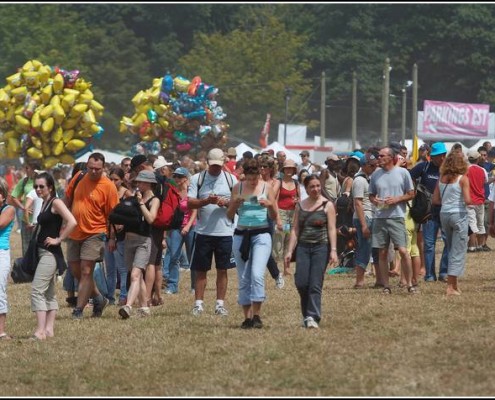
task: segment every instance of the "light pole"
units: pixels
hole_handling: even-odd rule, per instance
[[[284,135],[284,146],[286,146],[287,132],[288,115],[289,109],[288,111],[289,102],[292,92],[292,88],[286,85],[285,90],[285,96],[284,94],[285,102],[285,116]]]
[[[389,98],[390,90],[389,86],[390,82],[390,72],[392,68],[390,65],[390,59],[387,57],[385,61],[383,73],[383,83],[382,106],[382,124],[381,129],[382,145],[386,145],[388,141],[388,126]]]
[[[405,145],[406,133],[406,119],[407,101],[406,92],[408,87],[409,87],[414,83],[411,81],[407,81],[407,82],[402,89],[402,130],[401,128],[402,136],[402,145]]]

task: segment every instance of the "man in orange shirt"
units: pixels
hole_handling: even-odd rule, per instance
[[[74,309],[72,315],[74,319],[81,319],[83,315],[83,310],[90,297],[93,297],[93,317],[101,317],[102,313],[108,302],[101,294],[95,284],[93,276],[96,261],[103,259],[104,243],[106,237],[108,217],[111,211],[118,203],[118,195],[116,187],[113,183],[104,173],[105,157],[100,153],[92,153],[89,157],[87,164],[87,172],[74,189],[76,179],[72,179],[66,190],[64,202],[68,205],[72,205],[71,210],[78,224],[69,236],[67,244],[67,260],[72,272],[79,281],[77,305]],[[109,238],[109,249],[115,248],[115,238]]]

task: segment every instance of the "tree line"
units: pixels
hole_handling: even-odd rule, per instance
[[[401,90],[411,77],[414,63],[419,67],[419,108],[423,99],[491,104],[495,99],[494,59],[495,49],[495,6],[491,4],[226,4],[17,4],[0,4],[0,77],[10,76],[30,58],[69,70],[78,69],[84,79],[92,82],[92,89],[106,109],[100,124],[106,129],[100,146],[115,149],[130,149],[118,131],[121,116],[135,113],[131,100],[139,90],[149,88],[154,78],[163,76],[168,72],[191,79],[196,75],[219,89],[218,102],[226,112],[231,136],[256,143],[267,113],[272,115],[272,137],[276,136],[277,126],[285,121],[285,87],[291,87],[292,95],[289,104],[289,123],[308,125],[309,132],[319,134],[321,73],[326,73],[327,137],[350,137],[352,73],[356,72],[358,79],[358,140],[365,144],[379,136],[384,61],[387,56],[391,60],[390,91],[398,96],[390,98],[391,116],[389,127],[400,126]]]

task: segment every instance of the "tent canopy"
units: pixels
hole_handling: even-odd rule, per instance
[[[298,155],[291,151],[281,144],[279,142],[275,141],[276,142],[273,142],[264,149],[273,150],[276,156],[277,151],[281,151],[285,152],[286,156],[287,156],[286,159],[290,159],[297,163],[300,163],[301,161],[300,157]]]

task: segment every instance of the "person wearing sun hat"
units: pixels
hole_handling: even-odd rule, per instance
[[[438,232],[441,228],[439,217],[440,206],[432,205],[432,217],[423,223],[419,233],[418,241],[420,241],[422,234],[425,269],[424,281],[431,282],[438,280],[447,281],[448,255],[448,250],[445,244],[445,235],[442,230],[442,238],[444,242],[444,246],[440,263],[440,268],[438,277],[435,270],[435,259],[437,238]],[[416,164],[410,171],[411,177],[416,186],[419,183],[424,184],[429,193],[433,194],[440,175],[440,167],[447,155],[447,148],[443,142],[434,142],[430,149],[430,161],[423,161]]]
[[[134,180],[136,182],[138,190],[135,195],[135,200],[143,219],[141,223],[137,226],[127,225],[126,229],[124,245],[124,262],[130,272],[131,282],[127,295],[127,299],[126,304],[119,309],[118,314],[124,319],[131,317],[131,311],[135,301],[138,300],[140,306],[137,311],[137,314],[142,317],[149,316],[150,314],[146,284],[144,278],[149,262],[151,249],[151,227],[160,206],[160,199],[154,195],[153,189],[157,182],[154,171],[142,170],[141,169]]]
[[[199,317],[204,311],[204,298],[207,281],[207,272],[212,268],[213,252],[215,255],[215,265],[217,270],[215,315],[227,316],[228,312],[224,303],[227,290],[228,278],[227,271],[236,266],[232,255],[233,234],[236,222],[228,218],[226,214],[230,200],[232,187],[238,182],[237,178],[223,169],[225,158],[223,150],[219,148],[212,148],[207,155],[208,167],[206,171],[193,175],[188,190],[188,208],[193,209],[198,209],[198,215],[196,227],[196,240],[190,265],[191,271],[195,271],[196,275],[195,290],[195,301],[192,314]],[[200,176],[202,180],[200,185]]]
[[[274,191],[277,201],[281,225],[278,225],[273,238],[273,255],[276,262],[283,262],[283,259],[289,245],[290,233],[291,228],[296,205],[301,198],[301,194],[298,180],[292,177],[297,174],[297,165],[292,159],[286,159],[281,169],[282,174],[282,178],[275,182],[274,187]]]

